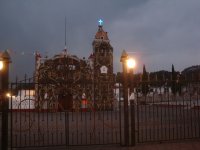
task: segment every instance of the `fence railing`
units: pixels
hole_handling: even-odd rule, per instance
[[[199,82],[184,82],[173,84],[172,80],[167,82],[163,83],[159,86],[155,86],[155,84],[160,85],[157,83],[147,82],[143,82],[138,84],[135,89],[134,95],[135,111],[135,120],[136,140],[138,143],[151,142],[157,142],[175,140],[191,139],[196,138],[200,138],[200,86]],[[148,85],[148,91],[142,90],[144,84]]]
[[[61,96],[61,98],[58,93],[49,92],[48,94],[38,88],[39,83],[27,82],[13,83],[10,90],[11,91],[11,95],[9,99],[9,136],[10,147],[23,147],[54,146],[62,145],[66,146],[73,145],[111,144],[123,144],[125,139],[124,136],[124,116],[123,85],[120,83],[116,83],[113,92],[114,98],[110,101],[94,101],[79,97],[79,99],[75,99],[70,95]],[[129,85],[129,109],[130,117],[129,126],[131,146],[136,143],[155,142],[189,139],[200,138],[200,83],[196,81],[194,82],[184,81],[180,82],[174,81],[146,82],[134,82]],[[47,87],[53,87],[46,83],[41,83]],[[72,101],[66,104],[65,101]]]

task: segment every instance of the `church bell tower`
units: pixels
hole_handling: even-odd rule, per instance
[[[114,96],[113,90],[114,84],[113,65],[113,48],[110,44],[110,40],[109,40],[107,32],[104,31],[103,28],[102,20],[99,20],[99,23],[98,30],[93,41],[92,46],[93,44],[94,63],[93,62],[94,72],[94,100],[99,106],[107,109],[112,107]]]

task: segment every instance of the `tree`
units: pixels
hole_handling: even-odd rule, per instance
[[[142,92],[145,96],[147,94],[149,90],[148,83],[148,73],[146,71],[145,65],[143,65],[143,69],[142,80]]]
[[[172,63],[172,67],[171,78],[172,82],[171,80],[171,89],[173,94],[176,94],[177,91],[176,86],[176,74],[174,69],[174,65]]]

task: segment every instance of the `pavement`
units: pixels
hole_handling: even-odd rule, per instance
[[[101,145],[89,146],[78,146],[64,147],[60,147],[42,148],[37,148],[25,149],[28,150],[200,150],[200,140],[186,140],[188,141],[175,142],[165,143],[167,142],[161,143],[155,143],[139,144],[135,145],[137,146],[131,147],[125,147],[117,145],[105,145],[99,146]],[[15,150],[25,150],[23,149],[12,149]]]

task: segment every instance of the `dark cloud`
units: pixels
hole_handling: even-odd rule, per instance
[[[64,47],[64,18],[67,17],[67,46],[70,53],[75,54],[81,57],[87,57],[92,52],[92,48],[91,44],[95,33],[97,29],[97,20],[102,17],[105,22],[104,29],[109,32],[109,36],[114,49],[114,54],[115,72],[121,69],[119,59],[122,49],[136,53],[130,53],[137,58],[139,64],[136,72],[141,71],[141,66],[145,63],[148,70],[153,71],[163,69],[170,70],[171,64],[175,63],[175,68],[180,70],[191,65],[199,64],[199,59],[200,53],[199,49],[200,45],[199,38],[200,40],[200,18],[198,15],[200,12],[200,1],[196,0],[158,0],[136,0],[132,1],[110,0],[22,0],[0,0],[0,50],[9,48],[14,50],[17,54],[12,54],[12,58],[13,62],[11,68],[12,76],[18,75],[20,76],[25,73],[32,74],[34,67],[34,56],[32,55],[35,50],[39,50],[44,55],[52,55],[60,52]],[[21,55],[23,51],[27,54]]]
[[[112,25],[111,32],[115,41],[119,41],[119,37],[123,37],[120,43],[118,42],[116,46],[120,48],[118,51],[123,48],[126,48],[131,51],[137,51],[139,56],[140,70],[143,63],[147,65],[147,69],[152,71],[154,70],[165,69],[169,70],[172,63],[174,63],[176,68],[180,70],[191,65],[199,64],[198,59],[200,55],[199,47],[200,49],[200,44],[198,41],[200,38],[200,17],[198,17],[200,10],[200,1],[194,0],[189,1],[185,0],[174,0],[166,1],[163,0],[159,1],[149,1],[140,7],[136,9],[131,8],[125,13],[121,19],[115,20]],[[140,55],[141,51],[144,54]]]

